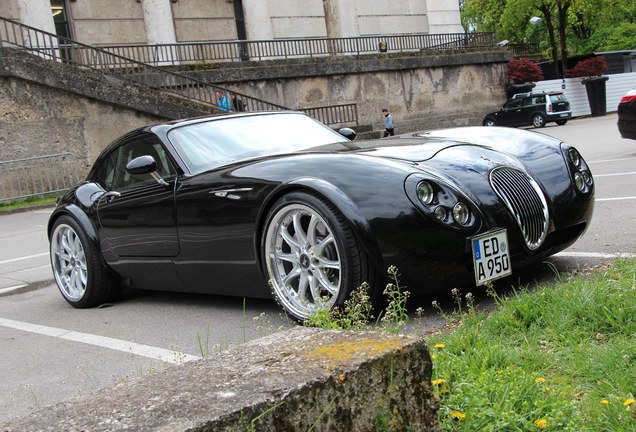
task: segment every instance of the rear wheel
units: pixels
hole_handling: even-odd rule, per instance
[[[116,299],[121,291],[121,287],[111,271],[102,265],[98,251],[88,239],[80,225],[71,216],[62,216],[54,222],[50,243],[50,255],[52,268],[56,282],[61,293],[68,303],[77,308],[84,308],[96,306],[102,303]]]
[[[565,125],[567,122],[567,120],[556,120],[555,122],[556,124],[562,126],[560,125]]]
[[[284,196],[275,203],[268,215],[262,239],[264,265],[275,297],[289,315],[296,320],[303,321],[320,309],[329,309],[342,306],[352,290],[365,281],[367,260],[346,220],[332,204],[322,198],[303,192],[295,192]]]
[[[545,117],[541,114],[538,113],[533,115],[532,119],[532,123],[535,128],[541,128],[545,126],[546,122]]]

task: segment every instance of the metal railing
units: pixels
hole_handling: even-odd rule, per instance
[[[232,92],[246,104],[246,109],[251,111],[270,110],[285,110],[289,108],[221,87],[169,70],[98,48],[80,43],[4,18],[0,17],[0,47],[16,48],[26,50],[32,54],[47,60],[64,63],[116,76],[136,83],[149,88],[173,94],[183,98],[209,105],[212,111],[223,111],[216,103],[215,93],[219,91],[229,97]],[[357,124],[357,111],[351,109],[351,104],[333,105],[330,111],[341,111],[340,115],[329,117],[319,117],[323,110],[315,110],[316,118],[326,124],[331,125],[330,118],[338,118],[349,124]],[[356,113],[356,118],[351,117],[350,113]],[[302,112],[307,110],[299,108]]]
[[[49,155],[4,161],[0,161],[0,202],[55,193],[68,189],[80,181],[81,161],[71,153],[58,153]]]
[[[188,66],[204,63],[254,61],[297,58],[308,58],[385,53],[458,50],[462,51],[484,47],[493,47],[495,43],[494,33],[454,33],[450,34],[418,34],[387,36],[374,36],[343,38],[332,38],[288,39],[277,40],[188,42],[172,44],[101,46],[104,51],[145,63],[161,66]]]
[[[543,55],[540,49],[539,43],[526,43],[522,44],[509,44],[508,46],[512,53],[515,58],[519,58],[526,57],[536,61],[541,59]]]

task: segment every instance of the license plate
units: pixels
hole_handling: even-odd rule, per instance
[[[560,117],[569,117],[569,114],[561,114]]]
[[[471,238],[475,275],[475,281],[477,286],[483,285],[491,281],[510,275],[512,272],[510,256],[507,237],[507,231],[504,229],[498,231],[492,232]]]

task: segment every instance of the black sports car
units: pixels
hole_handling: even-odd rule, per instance
[[[382,140],[354,142],[355,134],[350,128],[337,133],[300,112],[260,112],[206,117],[144,127],[129,133],[108,146],[98,158],[85,181],[61,196],[48,224],[53,273],[63,297],[74,307],[91,307],[116,298],[123,286],[255,297],[274,296],[290,316],[303,321],[318,308],[341,306],[352,290],[367,281],[374,301],[381,296],[387,267],[394,264],[400,270],[402,283],[413,293],[434,292],[469,283],[482,285],[570,246],[584,232],[592,217],[594,184],[589,167],[574,147],[539,133],[496,127],[469,127],[408,134]]]

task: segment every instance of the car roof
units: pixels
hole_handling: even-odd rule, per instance
[[[532,91],[534,92],[519,93],[512,96],[512,99],[524,97],[527,97],[539,95],[556,95],[563,94],[563,92],[559,91],[547,91],[549,92],[543,91]]]

